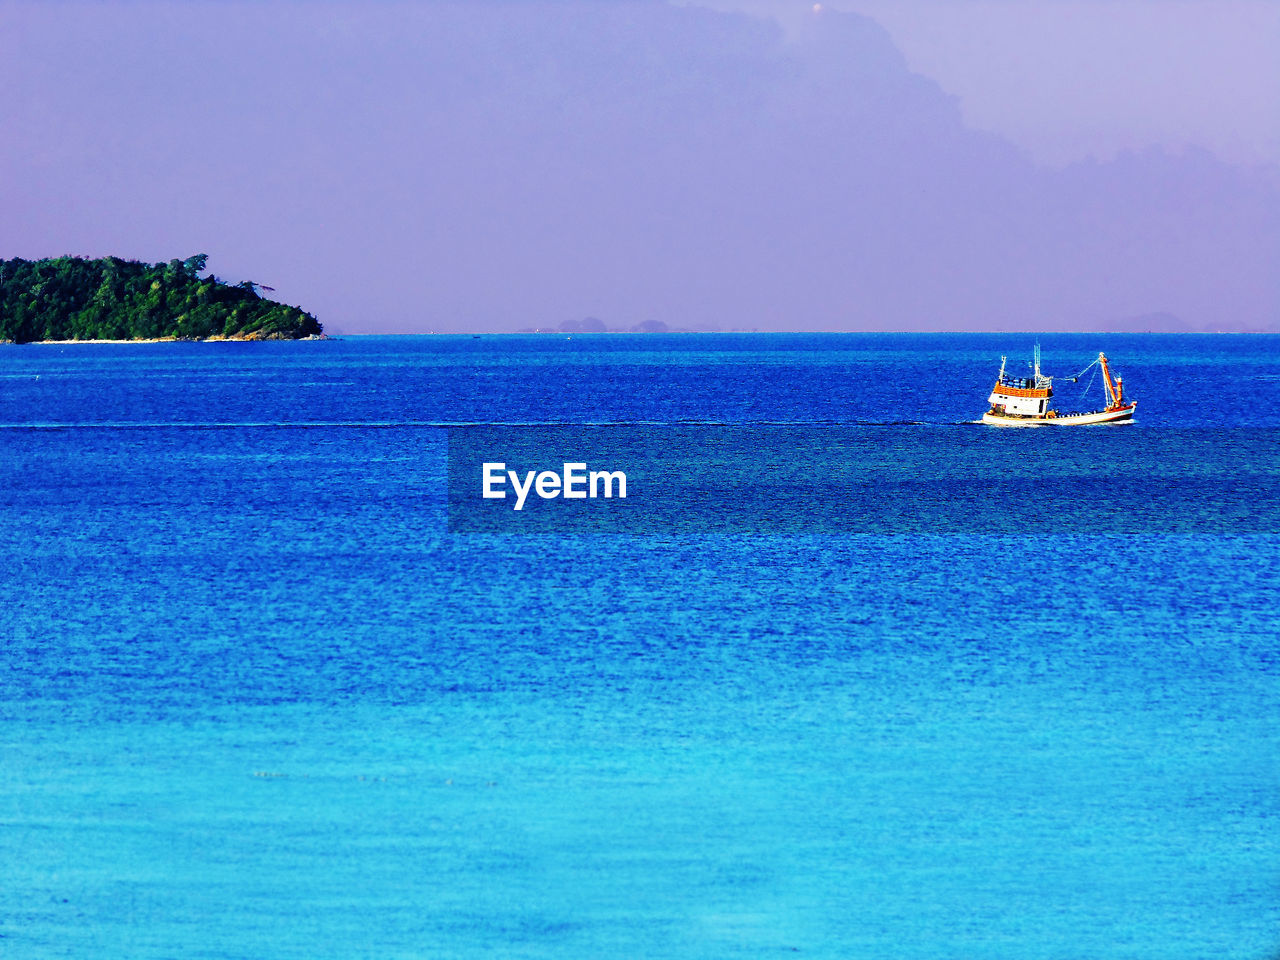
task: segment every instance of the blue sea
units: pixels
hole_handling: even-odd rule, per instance
[[[1042,334],[1046,368],[1070,377],[1104,349],[1139,405],[1133,425],[1008,431],[976,425],[1004,353],[1013,369],[1031,355],[1033,335],[725,335],[354,337],[319,342],[0,346],[0,957],[25,958],[812,958],[1275,960],[1280,941],[1280,337]],[[450,450],[476,430],[549,438],[581,427],[637,431],[675,457],[651,475],[679,487],[678,507],[639,526],[465,529],[451,519]],[[1064,408],[1072,403],[1089,378],[1058,384]],[[803,478],[829,477],[819,509]]]

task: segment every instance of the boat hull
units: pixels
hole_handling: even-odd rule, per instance
[[[1065,426],[1132,422],[1137,403],[1131,403],[1123,407],[1099,412],[1076,414],[1063,414],[1052,416],[1008,416],[989,412],[983,415],[982,422],[989,425],[1007,427]]]

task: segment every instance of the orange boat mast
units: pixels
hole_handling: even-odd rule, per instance
[[[1118,375],[1113,386],[1107,359],[1101,351],[1098,358],[1104,377],[1104,384],[1107,392],[1109,404],[1108,409],[1112,409],[1123,406],[1123,380]]]

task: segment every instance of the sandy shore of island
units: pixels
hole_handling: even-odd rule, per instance
[[[81,344],[119,344],[173,342],[179,342],[179,338],[149,338],[145,339],[113,339],[75,340],[71,339],[65,340],[39,340],[27,341],[33,345],[58,345]]]
[[[168,343],[175,342],[191,343],[208,342],[261,342],[271,340],[283,341],[288,340],[320,340],[331,339],[325,335],[294,338],[272,337],[233,337],[215,336],[204,338],[184,338],[172,337],[129,339],[39,340],[26,342],[32,345],[126,344]],[[0,341],[11,345],[14,341]]]

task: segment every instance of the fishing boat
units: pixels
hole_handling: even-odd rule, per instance
[[[982,422],[991,425],[1006,426],[1075,425],[1132,422],[1137,403],[1124,397],[1122,377],[1116,376],[1113,383],[1108,360],[1103,353],[1074,377],[1062,378],[1076,383],[1093,368],[1095,377],[1100,370],[1107,404],[1101,409],[1084,412],[1060,412],[1051,406],[1054,378],[1042,374],[1039,345],[1035,349],[1032,375],[1028,377],[1013,377],[1006,372],[1007,358],[1002,356],[1000,372],[989,398],[990,408],[983,416]],[[1088,395],[1088,385],[1083,394]]]

